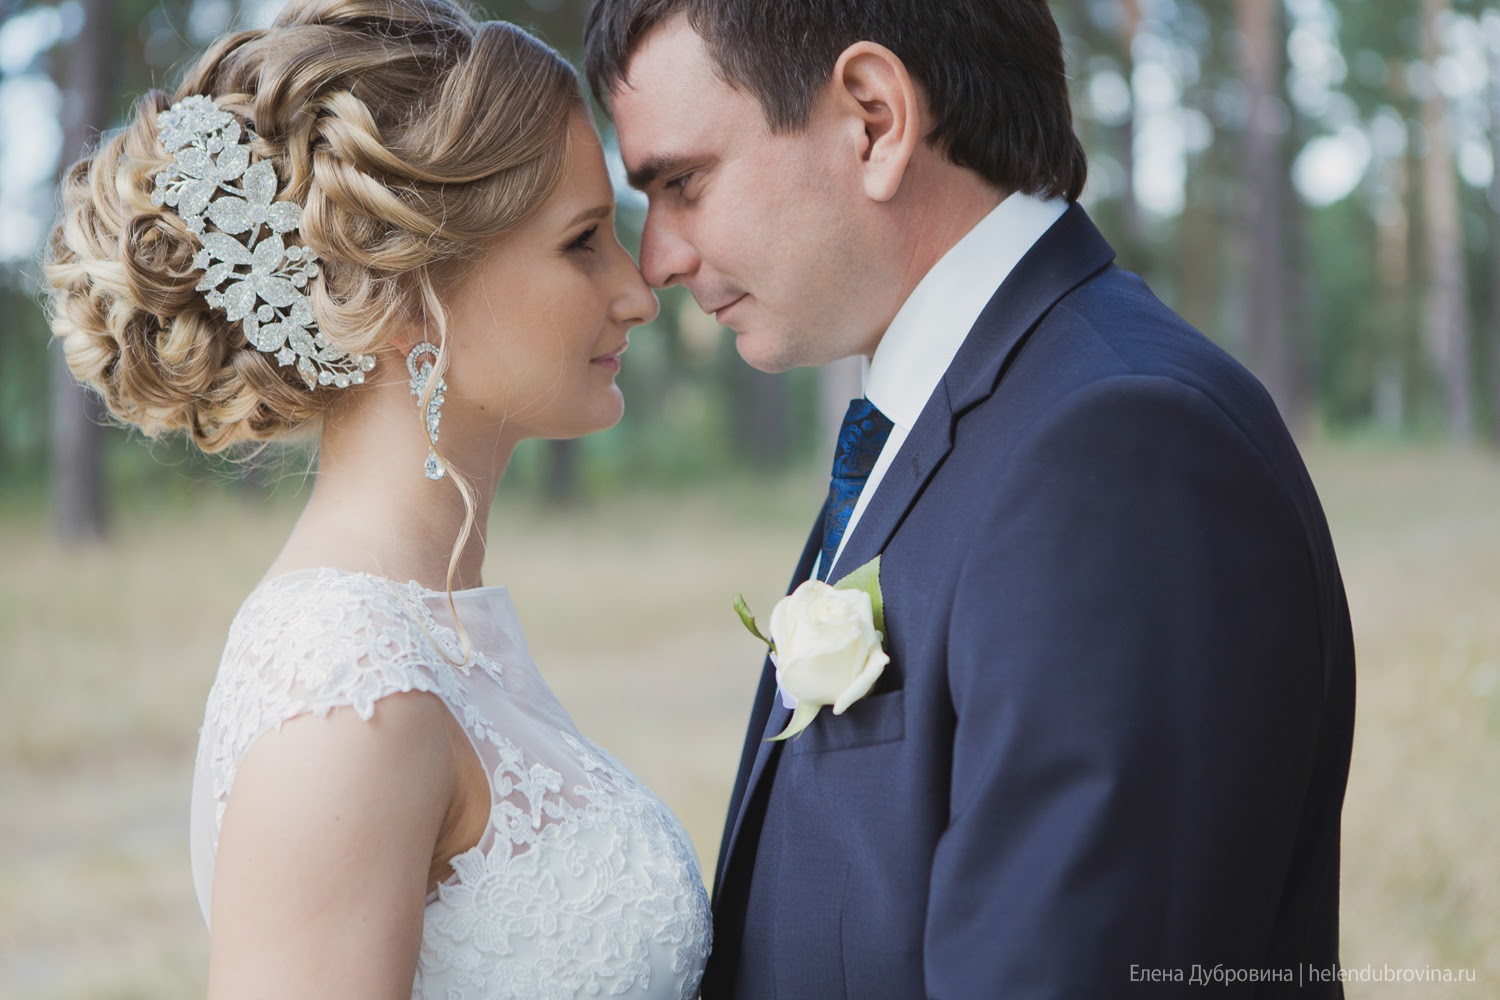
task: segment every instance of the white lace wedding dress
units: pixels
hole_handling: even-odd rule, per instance
[[[711,942],[708,902],[690,840],[669,810],[618,762],[582,737],[536,670],[507,591],[493,586],[453,594],[474,651],[466,665],[454,666],[462,651],[444,594],[374,576],[324,569],[271,578],[251,594],[235,619],[208,703],[194,777],[191,829],[194,882],[207,919],[219,827],[239,763],[254,739],[296,716],[348,705],[368,720],[378,699],[397,692],[431,692],[442,700],[463,727],[491,780],[491,819],[479,844],[452,860],[452,874],[428,899],[413,998],[424,1000],[534,1000],[597,996],[694,999]]]

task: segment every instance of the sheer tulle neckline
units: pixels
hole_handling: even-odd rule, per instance
[[[415,590],[426,596],[447,599],[449,593],[445,590],[429,588],[414,580],[403,581],[396,578],[370,572],[332,567],[309,567],[286,571],[264,578],[255,589],[262,590],[310,579],[352,578],[387,585],[404,590]],[[476,599],[500,595],[509,595],[508,587],[501,583],[453,590],[452,595],[455,601],[462,599]]]

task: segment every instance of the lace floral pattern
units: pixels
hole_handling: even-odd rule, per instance
[[[194,808],[195,875],[206,914],[213,850],[238,763],[256,738],[295,716],[349,706],[367,720],[380,697],[416,690],[439,696],[464,728],[491,782],[491,819],[479,844],[451,859],[452,874],[428,900],[413,1000],[506,1000],[622,996],[693,1000],[711,940],[707,899],[691,844],[675,817],[620,764],[580,736],[535,671],[508,598],[498,587],[455,595],[476,651],[460,667],[461,643],[447,619],[444,595],[360,574],[321,571],[275,579],[247,599],[233,626],[208,707],[200,746]]]

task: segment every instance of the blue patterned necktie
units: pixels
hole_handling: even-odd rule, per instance
[[[863,488],[893,427],[893,423],[866,398],[851,400],[840,430],[833,464],[830,488],[823,515],[823,536],[818,578],[826,580]]]

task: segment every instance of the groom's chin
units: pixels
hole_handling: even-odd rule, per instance
[[[753,368],[768,374],[779,374],[803,364],[799,354],[785,338],[760,332],[748,332],[735,330],[737,350],[742,359]]]

